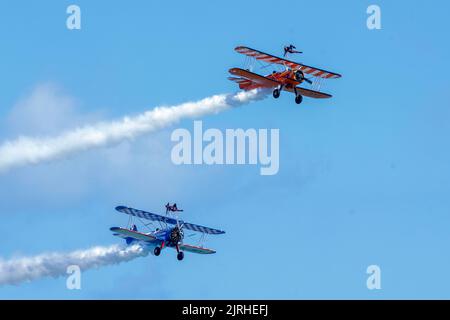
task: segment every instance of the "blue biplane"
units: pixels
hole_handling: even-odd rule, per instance
[[[114,208],[118,211],[130,215],[129,227],[126,228],[116,227],[109,228],[115,235],[124,239],[128,245],[137,243],[153,250],[149,251],[156,256],[160,255],[162,249],[167,247],[176,249],[177,253],[177,259],[181,261],[184,257],[184,251],[201,254],[212,254],[217,252],[211,249],[205,248],[201,244],[208,234],[216,235],[225,233],[224,231],[182,221],[178,219],[177,212],[182,210],[169,210],[166,204],[166,214],[165,216],[132,208],[121,206]],[[158,222],[160,227],[153,230],[149,227],[154,223],[142,223],[151,230],[147,233],[139,232],[135,224],[131,223],[133,218],[142,219]],[[184,229],[190,230],[202,234],[198,245],[192,245],[183,243],[184,235]]]

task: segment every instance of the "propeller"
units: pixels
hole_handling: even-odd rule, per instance
[[[305,78],[302,79],[307,82],[308,82],[311,86],[313,82],[309,79]]]
[[[175,244],[181,243],[183,242],[184,234],[183,230],[184,222],[179,220],[177,213],[179,212],[174,212],[177,224],[176,225],[172,230],[170,234],[170,241]]]
[[[297,70],[295,73],[295,77],[297,81],[305,81],[312,85],[313,82],[309,79],[305,78],[304,74],[301,70]]]
[[[175,244],[181,243],[184,237],[184,233],[183,233],[182,229],[177,226],[171,230],[170,237],[170,241]]]

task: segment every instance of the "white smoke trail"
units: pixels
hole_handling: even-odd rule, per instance
[[[34,280],[46,277],[57,277],[66,275],[67,267],[71,265],[78,265],[82,271],[103,266],[111,265],[129,261],[135,258],[147,255],[149,252],[139,245],[134,245],[126,247],[118,245],[114,245],[107,247],[93,247],[86,250],[79,250],[69,253],[53,253],[43,254],[31,257],[26,257],[16,258],[5,261],[0,259],[0,285],[11,285]]]
[[[0,147],[0,171],[4,171],[14,167],[35,164],[60,158],[72,154],[93,148],[102,147],[118,143],[126,139],[131,139],[143,134],[158,130],[171,125],[185,118],[195,118],[210,114],[217,113],[227,109],[265,98],[268,92],[259,90],[246,91],[233,94],[226,94],[216,95],[194,102],[189,102],[174,106],[158,107],[154,109],[133,117],[125,117],[119,121],[100,123],[75,129],[64,133],[58,136],[41,138],[35,137],[20,137],[16,140],[4,142]]]

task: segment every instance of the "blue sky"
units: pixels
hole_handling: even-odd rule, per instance
[[[51,135],[80,125],[136,114],[162,104],[174,104],[237,90],[226,78],[229,67],[241,66],[245,59],[232,50],[240,44],[279,54],[283,45],[292,42],[305,53],[295,58],[301,62],[341,73],[344,78],[327,82],[324,89],[335,96],[330,100],[305,99],[301,107],[287,94],[202,119],[204,128],[280,128],[280,172],[274,176],[260,176],[256,166],[174,166],[170,159],[172,127],[113,147],[93,150],[58,161],[10,170],[0,176],[1,257],[5,259],[19,255],[33,255],[50,251],[66,251],[119,242],[110,234],[109,227],[126,224],[127,218],[112,210],[118,203],[158,212],[169,199],[183,205],[186,220],[224,229],[228,232],[207,242],[219,252],[211,256],[189,255],[179,264],[173,251],[83,273],[81,290],[66,290],[65,278],[45,279],[17,286],[0,287],[0,298],[101,298],[149,299],[258,298],[291,299],[308,298],[449,298],[450,239],[449,224],[450,152],[448,146],[450,106],[449,71],[446,15],[450,8],[448,2],[421,3],[393,1],[295,1],[276,9],[271,1],[178,1],[174,2],[48,1],[8,1],[0,14],[0,34],[3,49],[0,64],[0,142],[21,135]],[[67,5],[74,3],[82,8],[82,30],[69,32],[65,26]],[[382,9],[382,31],[366,29],[366,6],[375,3]],[[366,267],[372,264],[380,265],[382,289],[373,291],[366,289]],[[49,95],[49,104],[26,103],[37,89]],[[176,126],[192,130],[193,122],[187,119]]]

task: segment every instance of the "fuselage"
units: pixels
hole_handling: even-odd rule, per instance
[[[278,72],[274,72],[270,74],[265,76],[266,77],[270,79],[274,80],[280,83],[285,87],[288,88],[292,88],[302,83],[304,81],[302,80],[296,80],[296,78],[295,71],[294,71],[290,69],[284,71]],[[252,83],[248,85],[246,84],[240,84],[240,89],[246,90],[250,90],[263,87],[262,85],[255,82]]]
[[[154,231],[145,234],[155,237],[155,239],[159,240],[167,247],[175,247],[183,240],[184,236],[183,230],[181,228],[181,230],[176,226],[171,228],[157,229]],[[130,238],[127,238],[127,244],[132,244],[137,242],[141,242],[142,241]],[[147,246],[147,243],[143,243],[146,244]]]

